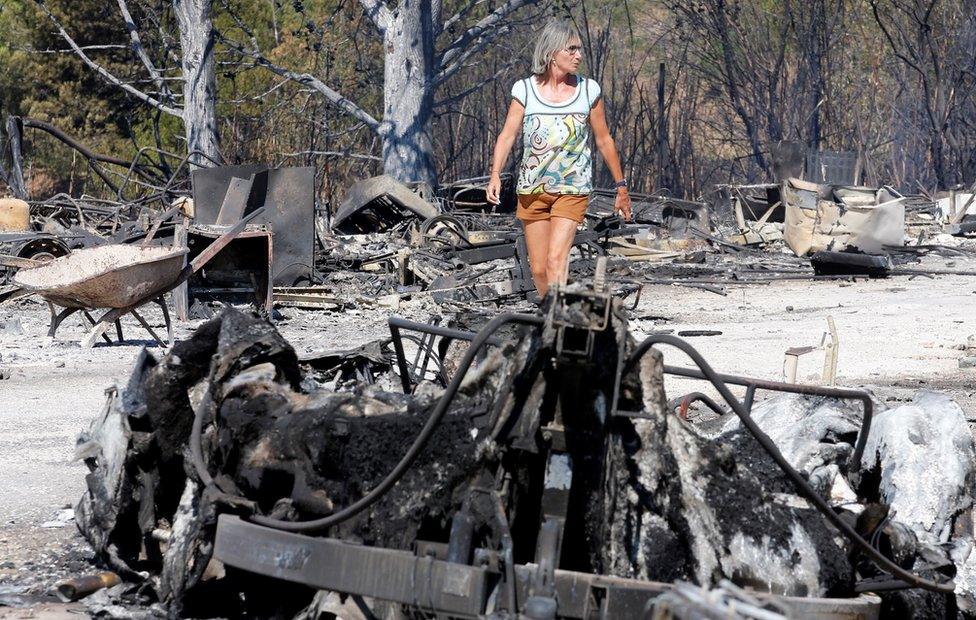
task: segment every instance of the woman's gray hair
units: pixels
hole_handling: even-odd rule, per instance
[[[538,37],[532,58],[532,72],[536,75],[543,75],[547,70],[554,54],[561,49],[566,48],[571,40],[580,38],[576,28],[567,20],[557,18],[549,21],[544,27]]]

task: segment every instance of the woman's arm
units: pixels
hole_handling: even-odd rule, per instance
[[[604,102],[601,97],[590,111],[589,119],[594,135],[597,148],[614,178],[615,182],[623,181],[624,177],[614,140],[611,136],[606,122]],[[627,219],[631,219],[631,200],[626,186],[619,186],[617,190],[614,211],[620,213]]]
[[[521,128],[525,108],[518,100],[512,99],[504,125],[496,141],[493,156],[489,182],[486,190],[487,200],[495,205],[501,201],[499,196],[501,187],[500,172],[504,167],[517,135]]]

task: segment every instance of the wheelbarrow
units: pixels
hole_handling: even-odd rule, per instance
[[[113,324],[117,325],[118,339],[122,340],[119,318],[131,313],[160,345],[165,346],[173,340],[172,322],[162,295],[186,281],[243,231],[247,223],[264,210],[259,209],[237,223],[212,242],[190,262],[184,265],[188,249],[140,245],[109,245],[79,250],[65,256],[19,270],[14,277],[14,284],[27,292],[39,295],[50,303],[65,308],[56,314],[52,304],[52,319],[48,334],[53,337],[64,318],[81,311],[92,325],[92,329],[80,343],[87,349],[100,337],[111,342],[104,333]],[[136,309],[149,302],[158,304],[162,310],[167,330],[167,342],[162,341]],[[88,311],[105,308],[105,312],[97,321]]]

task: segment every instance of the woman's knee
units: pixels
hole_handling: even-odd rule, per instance
[[[565,269],[567,261],[566,258],[558,255],[550,255],[547,260],[546,265],[546,271],[550,282],[561,277]]]

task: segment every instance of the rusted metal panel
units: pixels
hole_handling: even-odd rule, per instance
[[[273,301],[271,281],[272,260],[275,241],[270,230],[258,228],[245,230],[210,259],[206,269],[195,272],[187,281],[187,304],[192,305],[194,299],[235,299],[243,303],[252,303],[269,312]],[[190,251],[189,260],[196,260],[213,239],[220,236],[224,227],[210,227],[190,226],[187,235],[187,245]]]
[[[310,275],[313,269],[315,228],[314,223],[314,167],[293,167],[269,169],[266,165],[242,165],[193,170],[192,175],[195,223],[199,225],[217,225],[221,210],[230,189],[238,202],[243,194],[243,185],[235,186],[234,179],[247,179],[251,181],[244,208],[240,215],[245,216],[263,206],[265,213],[254,220],[253,224],[270,228],[274,235],[272,274],[273,284],[279,286],[293,286]]]

